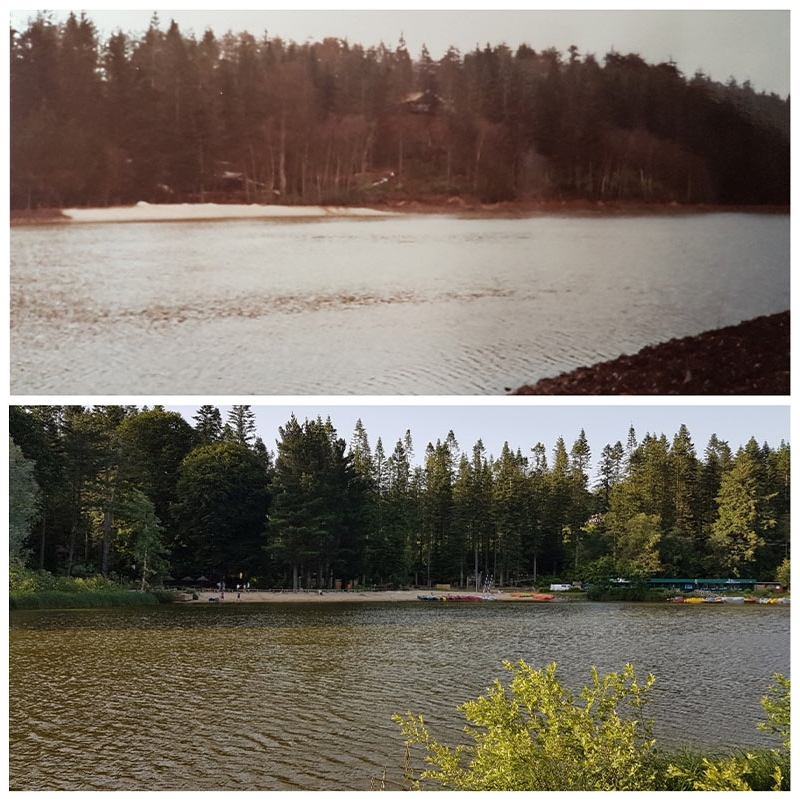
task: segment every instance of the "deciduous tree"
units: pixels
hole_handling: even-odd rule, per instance
[[[39,512],[40,493],[34,474],[35,466],[34,462],[26,459],[20,447],[9,437],[9,535],[10,555],[12,559],[24,564],[30,555],[30,549],[27,545],[32,524]]]

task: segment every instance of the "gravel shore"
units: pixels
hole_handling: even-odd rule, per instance
[[[517,395],[790,395],[790,311],[764,316],[732,326],[644,348],[634,355],[622,357],[526,385],[512,392]]]

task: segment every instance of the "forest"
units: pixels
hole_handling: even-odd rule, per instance
[[[755,91],[748,82],[717,83],[700,71],[687,78],[674,61],[650,65],[636,53],[581,53],[577,42],[566,52],[489,44],[464,54],[454,47],[436,61],[425,48],[414,58],[400,35],[397,46],[366,47],[337,38],[300,44],[263,33],[183,34],[174,21],[164,26],[156,14],[141,36],[118,31],[103,42],[86,13],[56,24],[47,13],[39,13],[24,30],[10,30],[10,201],[12,210],[177,202],[225,202],[401,206],[414,200],[440,203],[558,202],[789,205],[790,99]]]
[[[162,406],[10,406],[10,542],[12,563],[58,575],[93,576],[157,586],[170,579],[246,580],[261,588],[407,587],[445,583],[465,587],[529,585],[542,578],[591,581],[613,577],[752,577],[771,580],[790,555],[790,447],[750,441],[735,452],[714,434],[699,456],[685,424],[672,436],[629,429],[624,440],[606,443],[595,460],[583,429],[570,446],[559,436],[551,453],[540,443],[488,453],[480,439],[463,449],[451,431],[416,455],[411,430],[394,444],[373,441],[359,419],[348,443],[328,420],[289,418],[276,437],[277,452],[270,451],[257,434],[252,406],[232,405],[225,418],[215,405],[200,405],[191,422]]]

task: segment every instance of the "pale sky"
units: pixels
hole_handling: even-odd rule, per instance
[[[258,432],[268,449],[275,452],[278,428],[285,425],[293,412],[300,422],[318,417],[330,418],[339,436],[350,444],[357,419],[361,419],[373,450],[380,436],[387,457],[407,429],[411,430],[417,463],[422,461],[427,443],[444,440],[452,429],[462,451],[470,455],[478,439],[482,439],[488,455],[499,456],[506,440],[514,451],[519,449],[529,457],[531,448],[539,442],[545,445],[550,465],[556,439],[562,435],[568,452],[583,427],[590,446],[595,467],[605,444],[626,443],[629,428],[632,424],[640,442],[647,432],[657,435],[665,434],[670,442],[682,423],[689,429],[697,455],[702,458],[712,433],[728,442],[734,452],[752,437],[777,449],[782,441],[790,442],[789,408],[785,405],[756,406],[736,404],[694,405],[636,404],[581,404],[575,401],[532,405],[517,403],[515,398],[505,398],[493,404],[411,404],[403,400],[403,404],[347,403],[341,400],[262,405],[251,402],[257,418]],[[165,405],[165,409],[179,411],[193,427],[198,405]],[[219,408],[224,420],[230,406],[208,401]]]
[[[785,97],[790,91],[790,11],[718,10],[520,10],[520,4],[504,4],[501,10],[470,10],[439,3],[436,10],[416,10],[413,4],[394,3],[392,11],[373,3],[349,3],[350,10],[331,10],[330,4],[300,2],[293,3],[294,10],[245,9],[247,4],[237,3],[238,10],[228,11],[192,7],[157,10],[163,31],[174,18],[183,33],[200,37],[208,27],[218,35],[247,31],[258,37],[264,33],[300,43],[334,37],[367,47],[382,43],[393,49],[402,35],[413,58],[418,58],[424,43],[434,59],[440,58],[451,44],[464,54],[484,45],[506,44],[513,49],[524,43],[540,51],[552,46],[566,54],[571,44],[577,46],[580,54],[593,53],[601,63],[604,55],[613,50],[623,54],[636,53],[653,65],[672,59],[688,79],[698,70],[723,83],[732,76],[740,83],[749,80],[756,91],[774,92]],[[148,27],[154,8],[126,4],[131,11],[70,7],[77,13],[84,9],[103,39],[118,29],[138,36]],[[24,28],[36,11],[11,11],[11,23]],[[55,20],[65,19],[69,11],[53,11]],[[521,7],[536,8],[530,2]]]

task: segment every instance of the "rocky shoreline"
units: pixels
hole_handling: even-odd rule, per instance
[[[643,348],[638,353],[569,372],[556,377],[545,378],[532,385],[526,385],[514,391],[514,395],[790,395],[790,311],[780,313],[760,317],[732,326]]]

